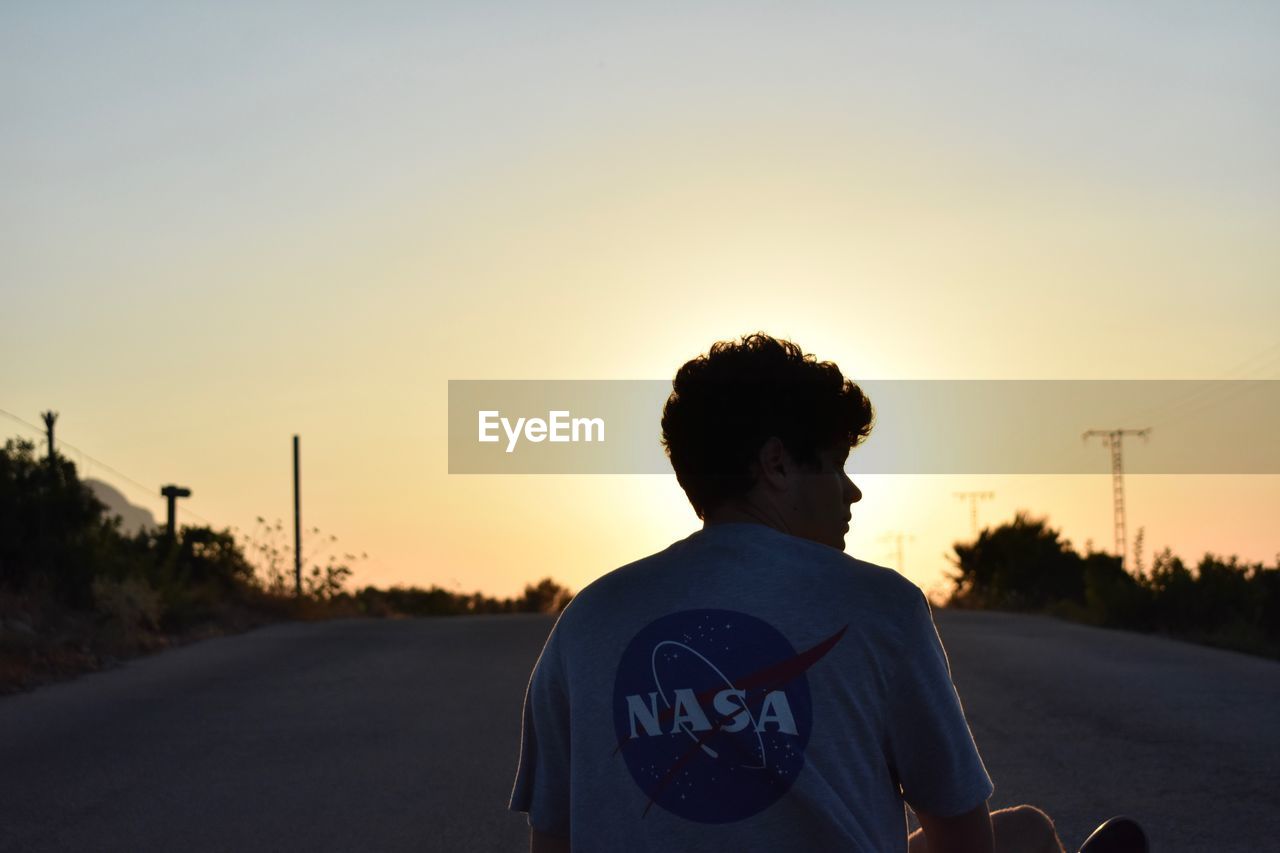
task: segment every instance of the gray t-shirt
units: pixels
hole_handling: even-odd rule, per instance
[[[735,523],[707,527],[647,558],[617,569],[582,590],[558,619],[532,674],[525,699],[520,762],[509,808],[528,813],[530,824],[541,832],[570,837],[575,853],[602,851],[905,851],[906,804],[936,816],[957,816],[989,798],[993,789],[969,731],[926,600],[918,588],[895,572],[851,558],[840,551],[757,524]]]

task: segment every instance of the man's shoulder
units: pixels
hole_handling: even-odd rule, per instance
[[[906,618],[923,594],[917,585],[894,569],[864,560],[817,543],[805,543],[825,553],[813,553],[813,558],[819,567],[815,574],[815,582],[828,591],[833,600],[844,602],[864,602],[870,613],[896,621]]]
[[[833,603],[840,601],[874,602],[874,609],[885,615],[906,615],[922,594],[919,587],[893,569],[860,559],[829,546],[781,533],[752,531],[757,538],[743,555],[768,563],[776,562],[777,576],[810,589],[819,589]],[[562,628],[569,628],[582,620],[593,622],[600,617],[629,611],[634,606],[677,582],[686,571],[698,571],[721,557],[715,545],[695,535],[678,541],[661,550],[615,568],[588,584],[577,594],[561,616]]]
[[[587,584],[576,594],[562,615],[562,619],[573,611],[575,615],[581,615],[585,611],[624,605],[633,591],[650,583],[650,577],[655,570],[659,571],[671,560],[671,552],[686,540],[681,540],[662,550],[637,559],[609,571]]]

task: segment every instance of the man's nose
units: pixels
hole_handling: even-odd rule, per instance
[[[863,494],[853,481],[846,476],[848,498],[850,503],[857,503],[862,499]]]

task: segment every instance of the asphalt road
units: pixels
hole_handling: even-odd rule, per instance
[[[1280,663],[1151,636],[1092,628],[1040,617],[996,613],[944,612],[937,619],[970,725],[996,787],[992,808],[1032,802],[1053,816],[1072,851],[1104,817],[1126,812],[1147,826],[1155,853],[1221,853],[1280,849]]]
[[[524,818],[505,811],[518,749],[520,702],[528,674],[552,621],[545,616],[288,624],[201,643],[0,701],[0,851],[281,851],[518,851],[528,848]],[[1279,835],[1280,664],[1155,638],[1006,614],[940,613],[938,619],[963,701],[997,789],[992,805],[1034,802],[1055,816],[1065,839],[1074,846],[1103,816],[1126,811],[1148,824],[1157,851],[1272,850]]]

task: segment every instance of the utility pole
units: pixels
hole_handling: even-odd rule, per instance
[[[956,498],[969,501],[970,507],[971,534],[976,538],[978,532],[977,505],[979,501],[993,499],[994,497],[994,492],[986,491],[965,491],[953,493]]]
[[[914,537],[901,531],[894,531],[886,534],[880,537],[878,541],[894,543],[896,555],[896,568],[900,574],[904,566],[904,556],[903,541],[914,541]]]
[[[299,435],[294,435],[292,440],[293,452],[294,521],[295,545],[294,553],[295,559],[295,594],[300,598],[302,593],[301,579],[302,575],[301,528],[300,499],[300,460]]]
[[[167,485],[161,488],[161,495],[167,499],[167,536],[170,541],[174,539],[176,527],[176,499],[191,496],[191,489],[174,485]]]
[[[59,413],[52,411],[48,411],[40,413],[46,428],[48,449],[47,454],[47,460],[51,465],[55,457],[54,444],[54,425]]]
[[[1091,437],[1098,436],[1111,451],[1113,498],[1114,536],[1114,549],[1121,562],[1121,568],[1124,569],[1127,557],[1127,549],[1124,496],[1122,446],[1124,435],[1141,436],[1145,441],[1151,431],[1151,428],[1137,429],[1101,429],[1092,429],[1083,433],[1082,440],[1086,442]]]

